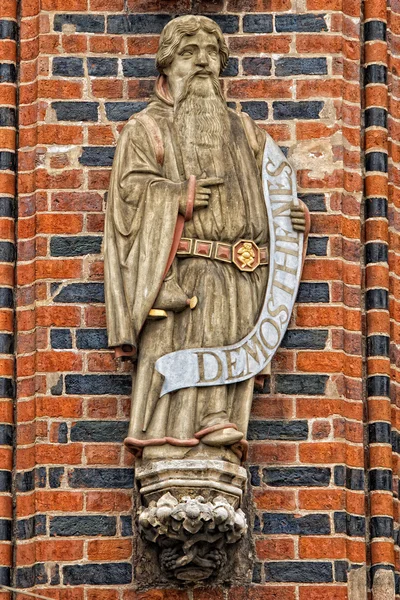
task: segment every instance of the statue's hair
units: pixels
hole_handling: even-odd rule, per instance
[[[208,33],[216,36],[219,45],[219,49],[221,66],[220,71],[222,72],[226,66],[229,56],[229,51],[221,30],[218,24],[208,17],[193,15],[185,15],[174,19],[165,26],[161,34],[158,51],[156,57],[156,66],[160,73],[163,73],[165,68],[169,66],[172,62],[178,47],[182,39],[186,35],[195,35],[199,30],[203,30]]]

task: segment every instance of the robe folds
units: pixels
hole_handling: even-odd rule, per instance
[[[162,377],[154,370],[155,361],[166,353],[185,348],[224,346],[234,343],[246,336],[256,322],[263,303],[268,277],[268,265],[260,266],[253,272],[242,272],[235,265],[199,257],[175,258],[164,280],[165,270],[173,240],[180,202],[187,196],[188,178],[220,177],[225,183],[213,186],[208,207],[194,212],[192,218],[185,223],[183,236],[233,244],[241,239],[252,240],[259,245],[268,244],[268,226],[261,176],[262,157],[267,134],[256,126],[250,118],[228,109],[229,128],[222,143],[211,148],[205,144],[190,148],[180,141],[174,126],[173,107],[159,97],[153,99],[149,106],[126,124],[117,143],[108,197],[105,233],[105,286],[108,338],[111,347],[129,343],[138,349],[138,359],[134,372],[129,438],[143,441],[143,445],[152,444],[193,445],[194,434],[202,429],[226,422],[232,422],[246,435],[252,397],[253,380],[223,386],[199,387],[179,390],[159,398]],[[147,317],[165,280],[173,279],[188,297],[198,296],[198,305],[194,310],[186,309],[178,313],[169,311],[166,319],[151,321]],[[156,128],[147,126],[152,121]]]

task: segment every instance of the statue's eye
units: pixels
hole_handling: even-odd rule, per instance
[[[215,50],[211,50],[208,52],[210,53],[208,54],[214,58],[217,56],[217,51]]]
[[[181,53],[181,56],[185,57],[189,57],[193,55],[193,51],[189,49],[185,50]]]

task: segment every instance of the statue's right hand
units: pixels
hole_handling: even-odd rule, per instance
[[[195,196],[194,201],[193,210],[197,210],[208,207],[208,205],[211,193],[211,187],[217,185],[223,184],[224,180],[221,178],[215,177],[206,178],[198,179],[196,182]]]

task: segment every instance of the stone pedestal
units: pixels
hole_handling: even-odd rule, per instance
[[[166,460],[146,464],[137,468],[136,475],[140,490],[142,507],[139,512],[139,528],[142,536],[147,540],[156,544],[159,549],[159,559],[162,568],[169,578],[190,582],[205,580],[216,576],[225,565],[227,560],[227,546],[238,542],[245,534],[247,530],[246,518],[240,507],[247,479],[246,471],[243,467],[220,460]]]

